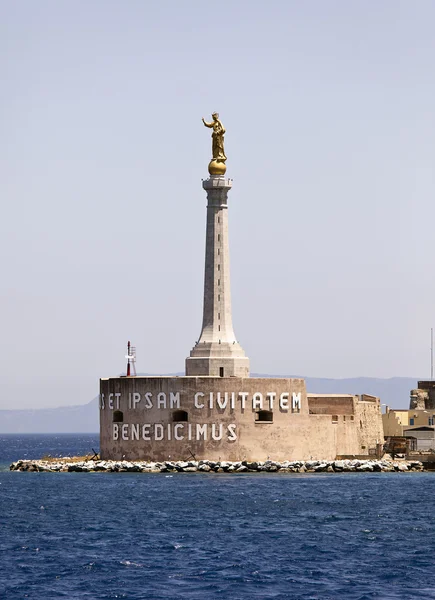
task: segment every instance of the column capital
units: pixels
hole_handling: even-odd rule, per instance
[[[220,189],[224,189],[228,190],[232,188],[232,179],[227,179],[223,176],[216,175],[212,175],[207,179],[202,181],[202,185],[205,190],[210,190],[218,188]]]

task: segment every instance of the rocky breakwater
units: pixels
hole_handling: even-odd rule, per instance
[[[261,462],[242,461],[238,462],[218,461],[168,461],[162,462],[94,460],[80,460],[65,457],[60,459],[40,460],[20,460],[10,465],[10,471],[51,472],[131,472],[154,473],[200,472],[211,473],[276,472],[283,473],[317,473],[324,472],[331,473],[354,472],[398,472],[421,471],[425,469],[420,461],[364,460],[306,461],[284,461],[280,462],[269,460]]]

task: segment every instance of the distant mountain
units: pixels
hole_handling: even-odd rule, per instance
[[[45,409],[11,410],[0,410],[0,433],[94,433],[99,431],[98,412],[98,397],[87,404]]]
[[[86,404],[48,409],[11,410],[0,410],[0,433],[94,433],[99,431],[98,412],[98,397]],[[417,386],[417,379],[404,377],[398,377],[387,379],[366,378],[330,379],[304,377],[308,393],[337,393],[360,394],[365,393],[381,397],[381,402],[388,405],[392,408],[409,408],[409,391]],[[263,377],[267,378],[280,377],[276,375],[252,374],[251,377]]]

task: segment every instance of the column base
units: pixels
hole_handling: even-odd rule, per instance
[[[186,359],[186,376],[200,376],[223,377],[240,377],[247,378],[250,374],[250,368],[249,359],[246,357],[232,358],[234,357],[199,357],[191,356]]]

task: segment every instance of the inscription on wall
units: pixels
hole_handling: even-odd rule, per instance
[[[159,441],[208,440],[221,441],[224,437],[231,443],[237,439],[237,428],[235,423],[225,425],[221,424],[193,423],[182,422],[178,423],[125,423],[113,422],[112,437],[114,441],[122,440],[127,441]],[[299,413],[301,409],[301,393],[291,393],[285,392],[278,394],[274,392],[260,393],[237,392],[211,393],[195,392],[193,399],[193,404],[196,410],[224,410],[228,408],[232,411],[238,410],[243,411],[250,407],[254,411],[272,411],[278,409],[283,412]],[[152,409],[163,410],[178,410],[182,409],[180,392],[158,393],[146,392],[142,394],[138,392],[128,393],[126,404],[129,410],[148,410]],[[124,403],[121,393],[111,393],[106,396],[103,392],[100,396],[100,410],[120,411]]]

